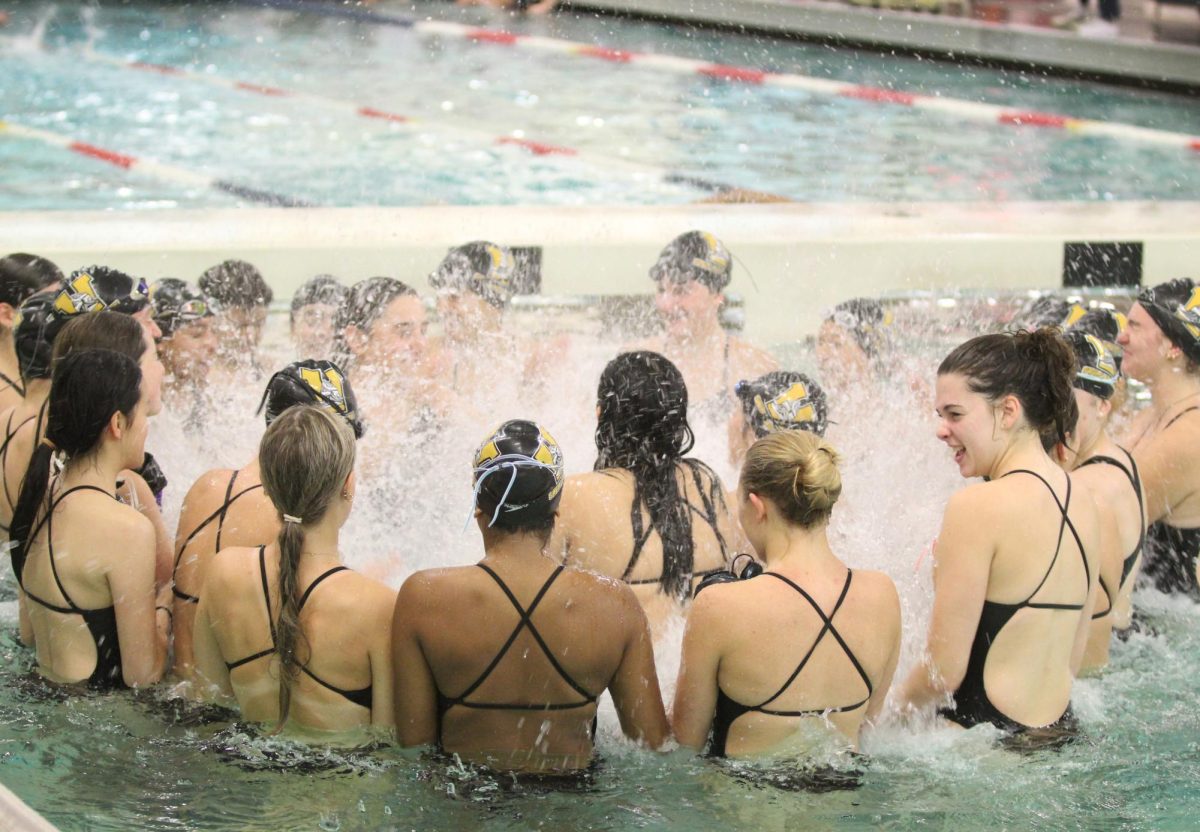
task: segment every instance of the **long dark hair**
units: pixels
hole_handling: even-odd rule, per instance
[[[52,454],[59,453],[68,461],[91,453],[99,446],[103,432],[114,413],[121,413],[130,419],[140,398],[142,374],[136,362],[124,355],[105,348],[74,351],[55,365],[48,402],[45,440],[36,446],[21,486],[10,530],[10,537],[17,545],[12,549],[13,571],[20,580],[36,517],[47,496]]]
[[[356,449],[354,433],[344,419],[315,406],[299,405],[290,408],[272,421],[261,439],[259,458],[264,491],[277,510],[281,523],[278,545],[280,552],[279,596],[280,608],[275,623],[275,651],[281,663],[278,730],[282,728],[288,716],[293,688],[304,662],[300,652],[308,652],[308,644],[299,621],[299,565],[305,539],[303,525],[318,522],[327,512],[353,470]]]
[[[74,352],[92,349],[112,350],[125,356],[138,363],[146,351],[146,342],[143,327],[130,315],[118,312],[100,311],[76,316],[65,324],[54,340],[53,362],[57,363]]]
[[[672,362],[656,352],[639,351],[620,354],[608,364],[601,376],[598,392],[599,419],[595,435],[597,453],[594,470],[621,468],[629,470],[635,478],[635,491],[630,513],[635,544],[644,537],[642,506],[649,514],[651,526],[661,537],[663,553],[662,592],[684,599],[689,595],[694,563],[691,508],[679,488],[677,465],[687,465],[701,493],[709,522],[725,547],[716,526],[716,507],[725,505],[718,478],[702,461],[684,458],[694,445],[694,436],[687,419],[688,394],[682,375]],[[701,480],[707,479],[710,487],[705,490]]]
[[[1065,444],[1073,422],[1075,358],[1074,353],[1057,328],[1045,327],[1031,332],[1021,331],[984,335],[973,338],[954,349],[939,366],[938,375],[957,373],[967,378],[968,388],[994,402],[1007,395],[1015,395],[1022,404],[1027,422],[1040,434]]]

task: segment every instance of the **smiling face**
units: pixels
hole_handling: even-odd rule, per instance
[[[424,305],[420,298],[414,295],[406,295],[394,298],[370,327],[367,349],[375,362],[400,366],[420,359],[424,354],[426,343],[427,319]]]
[[[182,382],[203,383],[207,377],[212,355],[216,352],[219,345],[209,316],[179,325],[173,334],[159,343],[159,351],[165,368],[173,377],[176,384]]]
[[[711,291],[708,287],[696,280],[675,281],[670,279],[658,281],[655,299],[655,306],[661,320],[668,333],[676,337],[683,337],[698,329],[705,328],[697,325],[716,320],[723,300],[721,293]]]
[[[1005,442],[997,407],[982,395],[971,390],[966,377],[958,373],[948,373],[937,376],[935,405],[939,419],[936,434],[953,452],[953,457],[963,478],[988,476]]]
[[[1173,346],[1161,329],[1139,303],[1135,303],[1131,308],[1126,329],[1118,335],[1118,343],[1123,347],[1122,371],[1127,375],[1142,381],[1149,381],[1162,369]]]
[[[295,312],[291,324],[291,336],[298,355],[303,358],[329,355],[333,350],[335,318],[338,310],[333,304],[313,303],[303,306]]]

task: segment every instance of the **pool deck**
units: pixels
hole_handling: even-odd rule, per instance
[[[686,229],[705,228],[724,240],[737,259],[731,290],[742,297],[748,326],[757,341],[769,345],[792,343],[816,330],[824,310],[847,298],[916,291],[1052,289],[1063,286],[1067,243],[1141,243],[1141,281],[1145,286],[1194,273],[1195,252],[1200,249],[1200,202],[1103,202],[1095,203],[997,203],[706,205],[626,207],[463,207],[180,210],[167,213],[0,213],[0,251],[26,250],[47,256],[69,271],[97,261],[151,278],[169,274],[191,278],[230,256],[256,263],[282,298],[315,274],[328,271],[351,283],[378,274],[392,275],[428,294],[427,278],[448,248],[472,237],[541,249],[542,294],[549,296],[614,295],[652,292],[647,273],[663,244]]]
[[[56,828],[33,810],[2,784],[0,784],[0,832],[56,832]]]
[[[1157,6],[1150,0],[1126,0],[1118,38],[1087,38],[1068,28],[999,23],[954,16],[856,7],[822,0],[575,0],[564,0],[564,6],[581,11],[621,14],[761,32],[877,49],[884,48],[954,60],[977,61],[1026,68],[1039,68],[1100,79],[1200,93],[1200,16],[1193,7]],[[1158,39],[1170,34],[1173,43]]]

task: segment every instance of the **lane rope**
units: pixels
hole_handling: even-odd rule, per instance
[[[947,97],[863,85],[794,73],[775,72],[751,67],[722,64],[657,53],[626,51],[564,39],[519,34],[447,21],[419,20],[369,10],[301,0],[237,0],[241,5],[307,12],[332,17],[347,18],[370,24],[395,26],[423,33],[465,40],[471,43],[513,47],[577,57],[596,59],[619,65],[636,65],[672,73],[698,75],[726,82],[796,89],[823,96],[848,98],[871,103],[906,106],[950,116],[966,121],[1012,127],[1028,127],[1059,130],[1070,136],[1103,136],[1118,140],[1200,151],[1200,136],[1112,121],[1082,118]]]

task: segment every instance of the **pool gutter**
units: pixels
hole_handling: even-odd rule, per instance
[[[0,832],[58,832],[55,827],[21,800],[0,782]]]
[[[859,8],[807,0],[566,0],[562,4],[575,10],[688,23],[709,27],[832,43],[837,45],[916,54],[946,60],[1039,70],[1126,85],[1134,85],[1200,95],[1200,47],[1123,38],[1090,40],[1072,32],[1029,26],[990,23],[963,18]]]

